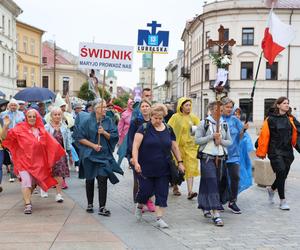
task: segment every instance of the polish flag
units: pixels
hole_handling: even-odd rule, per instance
[[[277,55],[286,48],[295,37],[296,32],[292,26],[284,23],[274,14],[272,10],[271,10],[269,15],[267,28],[265,30],[264,38],[262,42],[262,47],[264,55],[264,56],[270,65],[272,65]]]

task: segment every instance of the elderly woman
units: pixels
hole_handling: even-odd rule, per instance
[[[188,199],[191,200],[197,196],[197,192],[193,192],[193,178],[199,176],[199,171],[198,162],[196,158],[198,146],[195,143],[195,139],[191,135],[190,131],[192,126],[197,126],[200,122],[199,118],[195,116],[192,112],[192,101],[188,98],[183,97],[178,100],[177,113],[172,116],[168,122],[168,123],[173,129],[175,133],[177,142],[181,153],[184,164],[186,166],[185,177],[187,181],[188,195]],[[173,195],[181,195],[179,191],[177,186],[173,186]]]
[[[45,125],[45,129],[53,136],[60,145],[64,148],[66,155],[59,160],[53,167],[52,172],[53,177],[57,180],[58,184],[56,186],[56,193],[57,193],[55,198],[56,202],[63,202],[62,192],[62,188],[63,178],[70,176],[67,156],[68,153],[70,161],[72,161],[71,148],[71,135],[70,131],[66,125],[62,121],[62,112],[59,107],[55,107],[51,109],[50,116],[50,122]],[[41,197],[47,197],[47,193],[41,190]]]
[[[13,128],[9,130],[6,138],[3,142],[3,146],[7,147],[10,151],[14,160],[14,173],[19,176],[21,181],[22,191],[25,204],[24,214],[32,214],[31,194],[36,185],[39,185],[42,189],[46,191],[52,186],[57,184],[57,182],[52,176],[52,167],[61,157],[65,156],[65,152],[61,145],[44,129],[42,118],[36,110],[31,109],[26,112],[26,121],[18,124]]]
[[[94,211],[93,207],[94,189],[94,179],[96,178],[98,182],[99,202],[99,208],[98,215],[110,216],[111,212],[106,208],[107,192],[107,179],[109,179],[113,185],[119,181],[114,172],[121,174],[123,174],[122,170],[114,159],[113,154],[114,148],[118,141],[118,135],[117,128],[110,118],[106,117],[106,102],[96,101],[94,103],[94,111],[91,113],[80,114],[76,120],[79,124],[75,124],[76,129],[74,131],[73,137],[79,142],[79,146],[81,165],[82,167],[79,172],[79,178],[86,178],[86,192],[88,204],[86,211],[90,213]]]
[[[218,103],[216,101],[209,103],[208,108],[211,115],[201,122],[195,133],[195,142],[200,145],[198,157],[200,156],[201,166],[201,179],[198,198],[198,208],[202,209],[205,217],[212,217],[213,221],[216,226],[223,226],[224,224],[218,211],[222,209],[222,205],[220,201],[219,188],[219,181],[218,177],[224,163],[227,152],[226,147],[231,144],[231,139],[229,129],[225,121],[221,117],[219,123],[219,132],[217,132],[217,119],[218,121],[217,107]]]
[[[151,121],[140,126],[134,138],[132,154],[133,158],[132,162],[138,175],[138,180],[139,188],[136,199],[138,203],[136,208],[135,215],[138,221],[140,221],[142,217],[142,207],[154,193],[156,209],[155,210],[157,218],[155,225],[161,228],[166,228],[169,226],[163,220],[164,208],[167,207],[167,203],[170,175],[170,167],[168,158],[172,149],[179,165],[180,170],[184,171],[183,163],[178,146],[177,145],[175,136],[171,129],[163,123],[164,117],[167,113],[167,108],[162,104],[156,104],[151,109]]]

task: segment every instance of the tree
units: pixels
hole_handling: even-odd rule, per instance
[[[88,82],[84,82],[80,88],[78,95],[78,97],[82,99],[87,101],[91,101],[95,99],[93,92],[88,89]],[[108,91],[104,90],[104,100],[109,101],[111,97]],[[98,88],[101,98],[102,96],[102,86],[99,86]]]
[[[115,100],[114,98],[113,104],[117,105],[123,108],[126,108],[127,106],[128,99],[130,98],[130,94],[126,92],[127,93],[125,93],[117,98]]]

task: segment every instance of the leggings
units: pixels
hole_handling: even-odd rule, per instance
[[[98,188],[99,204],[99,208],[104,207],[105,207],[107,198],[107,181],[108,177],[104,176],[97,176],[96,178],[98,182]],[[90,179],[92,180],[86,180],[86,193],[88,204],[93,204],[94,192],[94,179]]]
[[[272,168],[276,175],[276,178],[274,182],[271,187],[274,190],[278,189],[278,192],[280,199],[285,199],[285,190],[284,192],[285,186],[285,182],[288,175],[290,169],[290,165],[292,164],[294,157],[288,157],[277,155],[279,156],[277,156],[270,158],[270,161]]]

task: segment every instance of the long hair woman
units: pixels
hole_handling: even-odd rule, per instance
[[[282,210],[289,210],[290,208],[285,199],[285,182],[289,172],[292,163],[294,159],[293,149],[296,145],[297,139],[297,131],[295,123],[300,123],[292,116],[290,112],[289,99],[286,97],[279,97],[274,104],[274,112],[269,114],[269,115],[265,120],[258,141],[258,147],[256,153],[258,157],[263,159],[268,155],[273,170],[276,175],[276,178],[273,184],[267,188],[269,200],[270,203],[274,203],[275,190],[278,190],[278,194],[280,199],[280,204],[279,208]]]

